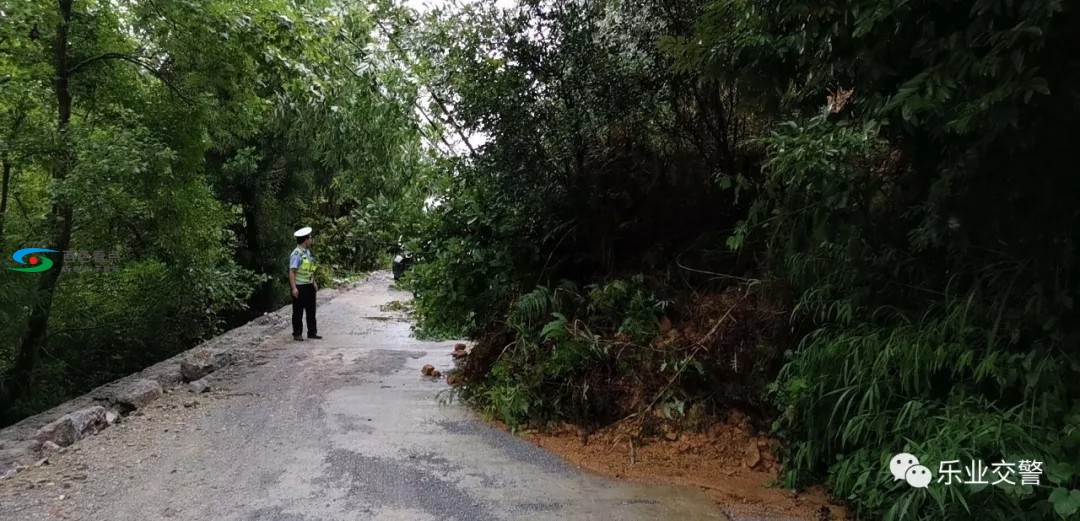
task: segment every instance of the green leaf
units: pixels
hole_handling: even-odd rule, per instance
[[[1054,511],[1060,515],[1064,519],[1068,519],[1080,510],[1080,490],[1068,490],[1064,488],[1057,488],[1049,495],[1049,502],[1054,506]]]
[[[1059,462],[1047,465],[1047,477],[1049,481],[1055,484],[1062,485],[1070,482],[1076,472],[1076,468],[1071,464],[1064,462]]]
[[[1039,78],[1034,78],[1031,83],[1031,89],[1040,94],[1049,95],[1050,91],[1046,79],[1041,77]]]

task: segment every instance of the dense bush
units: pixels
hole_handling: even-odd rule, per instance
[[[581,292],[570,282],[552,289],[542,286],[516,300],[506,320],[515,338],[498,355],[483,386],[473,398],[481,406],[513,427],[523,423],[552,420],[566,420],[582,423],[608,422],[623,410],[618,401],[629,393],[636,373],[635,361],[659,329],[659,318],[663,310],[663,303],[646,293],[639,278],[634,282],[616,281],[603,286],[592,286]]]
[[[479,365],[468,391],[484,407],[512,423],[550,419],[603,420],[630,390],[608,387],[654,368],[645,362],[626,367],[609,349],[630,309],[589,310],[590,297],[573,289],[644,271],[684,310],[693,290],[717,296],[756,282],[777,299],[790,339],[788,362],[777,375],[775,346],[761,350],[756,378],[771,381],[776,433],[787,443],[784,482],[791,487],[823,480],[862,517],[895,519],[1061,519],[1080,511],[1080,401],[1077,316],[1076,179],[1068,147],[1080,129],[1079,13],[1074,5],[1056,1],[904,2],[722,1],[708,2],[597,2],[587,6],[528,2],[504,15],[478,8],[467,17],[429,19],[430,40],[450,47],[440,59],[455,75],[439,79],[461,125],[490,133],[492,139],[472,156],[472,168],[454,171],[454,182],[470,188],[425,230],[431,246],[414,280],[420,295],[421,324],[480,337]],[[1043,487],[939,487],[924,491],[894,483],[885,471],[890,454],[912,451],[931,465],[944,458],[1046,462]],[[671,402],[703,400],[692,380],[679,379]],[[722,363],[701,370],[703,382],[725,379]],[[722,235],[734,255],[716,255]],[[750,386],[737,394],[752,400],[761,393]],[[556,302],[564,294],[577,305]]]
[[[865,514],[894,519],[1003,519],[1068,517],[1080,509],[1076,463],[1080,458],[1080,388],[1070,376],[1079,366],[1074,300],[1076,287],[1074,198],[1078,188],[1062,138],[1078,131],[1077,81],[1080,65],[1065,50],[1077,46],[1078,12],[1057,2],[912,3],[887,6],[874,2],[841,6],[826,3],[777,1],[745,8],[724,2],[698,29],[699,42],[685,46],[689,55],[710,48],[736,69],[759,65],[795,87],[785,101],[790,119],[761,141],[768,148],[764,176],[755,182],[758,200],[739,230],[763,235],[766,266],[789,281],[801,294],[796,315],[813,327],[778,381],[777,397],[784,412],[776,427],[789,442],[788,485],[824,477],[835,492]],[[924,493],[878,479],[890,455],[903,451],[919,454],[929,464],[952,458],[990,462],[1034,459],[1048,464],[1043,487],[938,487]],[[823,115],[813,114],[827,88],[831,90]],[[713,59],[697,55],[705,72]],[[753,23],[737,21],[744,11]]]
[[[488,177],[475,174],[480,179],[473,185],[457,185],[442,204],[423,217],[407,248],[422,261],[407,274],[408,285],[416,291],[415,307],[418,318],[418,331],[423,337],[454,338],[479,335],[488,325],[506,312],[515,289],[515,282],[520,272],[533,272],[539,252],[537,246],[526,241],[507,222],[519,223],[532,215],[506,205],[484,204],[497,190]]]
[[[475,404],[515,428],[522,424],[541,425],[550,421],[567,421],[588,426],[601,426],[628,415],[651,421],[655,416],[639,414],[656,410],[666,419],[694,428],[705,427],[709,420],[735,406],[768,408],[765,382],[775,374],[786,337],[783,321],[776,321],[776,297],[762,294],[755,286],[734,287],[722,294],[702,295],[680,303],[664,300],[656,292],[672,290],[638,276],[579,288],[568,280],[555,287],[540,286],[516,299],[506,317],[507,335],[482,339],[471,355],[465,370],[472,381],[463,392]]]
[[[514,296],[566,279],[587,283],[665,267],[688,243],[699,239],[702,231],[734,224],[735,210],[715,180],[716,170],[743,165],[737,153],[744,142],[729,130],[747,123],[729,111],[735,102],[694,90],[692,78],[666,74],[670,60],[653,43],[667,29],[692,20],[692,12],[670,11],[649,2],[565,4],[526,1],[518,11],[506,12],[482,4],[461,12],[433,12],[413,36],[420,48],[436,45],[444,51],[432,54],[425,69],[432,90],[456,107],[448,116],[455,125],[493,137],[461,160],[442,165],[430,182],[445,203],[425,220],[414,247],[424,262],[412,274],[422,332],[481,334],[504,317]],[[698,105],[721,114],[704,122],[693,112]]]

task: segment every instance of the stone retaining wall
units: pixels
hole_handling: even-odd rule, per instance
[[[0,480],[10,477],[26,467],[44,463],[50,454],[98,432],[122,420],[123,416],[151,403],[165,393],[186,384],[186,392],[200,393],[208,391],[210,386],[206,379],[214,372],[228,366],[252,361],[256,348],[276,335],[291,332],[291,306],[286,306],[214,338],[194,348],[151,366],[139,372],[106,384],[88,393],[0,430]],[[353,283],[343,287],[319,291],[318,304],[323,304],[359,284]]]

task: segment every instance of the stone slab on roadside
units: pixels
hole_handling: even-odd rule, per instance
[[[97,433],[108,426],[106,419],[106,408],[99,406],[91,406],[65,415],[42,427],[36,432],[33,439],[40,443],[51,442],[61,447],[66,447],[80,440]]]
[[[163,389],[161,385],[157,380],[149,379],[139,379],[132,382],[114,394],[111,401],[121,409],[121,412],[133,410],[145,407],[163,395]]]

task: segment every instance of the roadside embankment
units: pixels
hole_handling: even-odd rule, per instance
[[[47,464],[49,456],[122,421],[125,416],[133,414],[166,394],[177,392],[199,394],[213,390],[213,373],[231,365],[252,362],[256,348],[272,336],[290,328],[291,307],[287,306],[220,335],[194,348],[151,366],[139,372],[109,383],[42,413],[27,418],[0,431],[0,479],[6,479],[29,467]],[[325,303],[354,285],[321,291],[318,296],[319,304]]]

